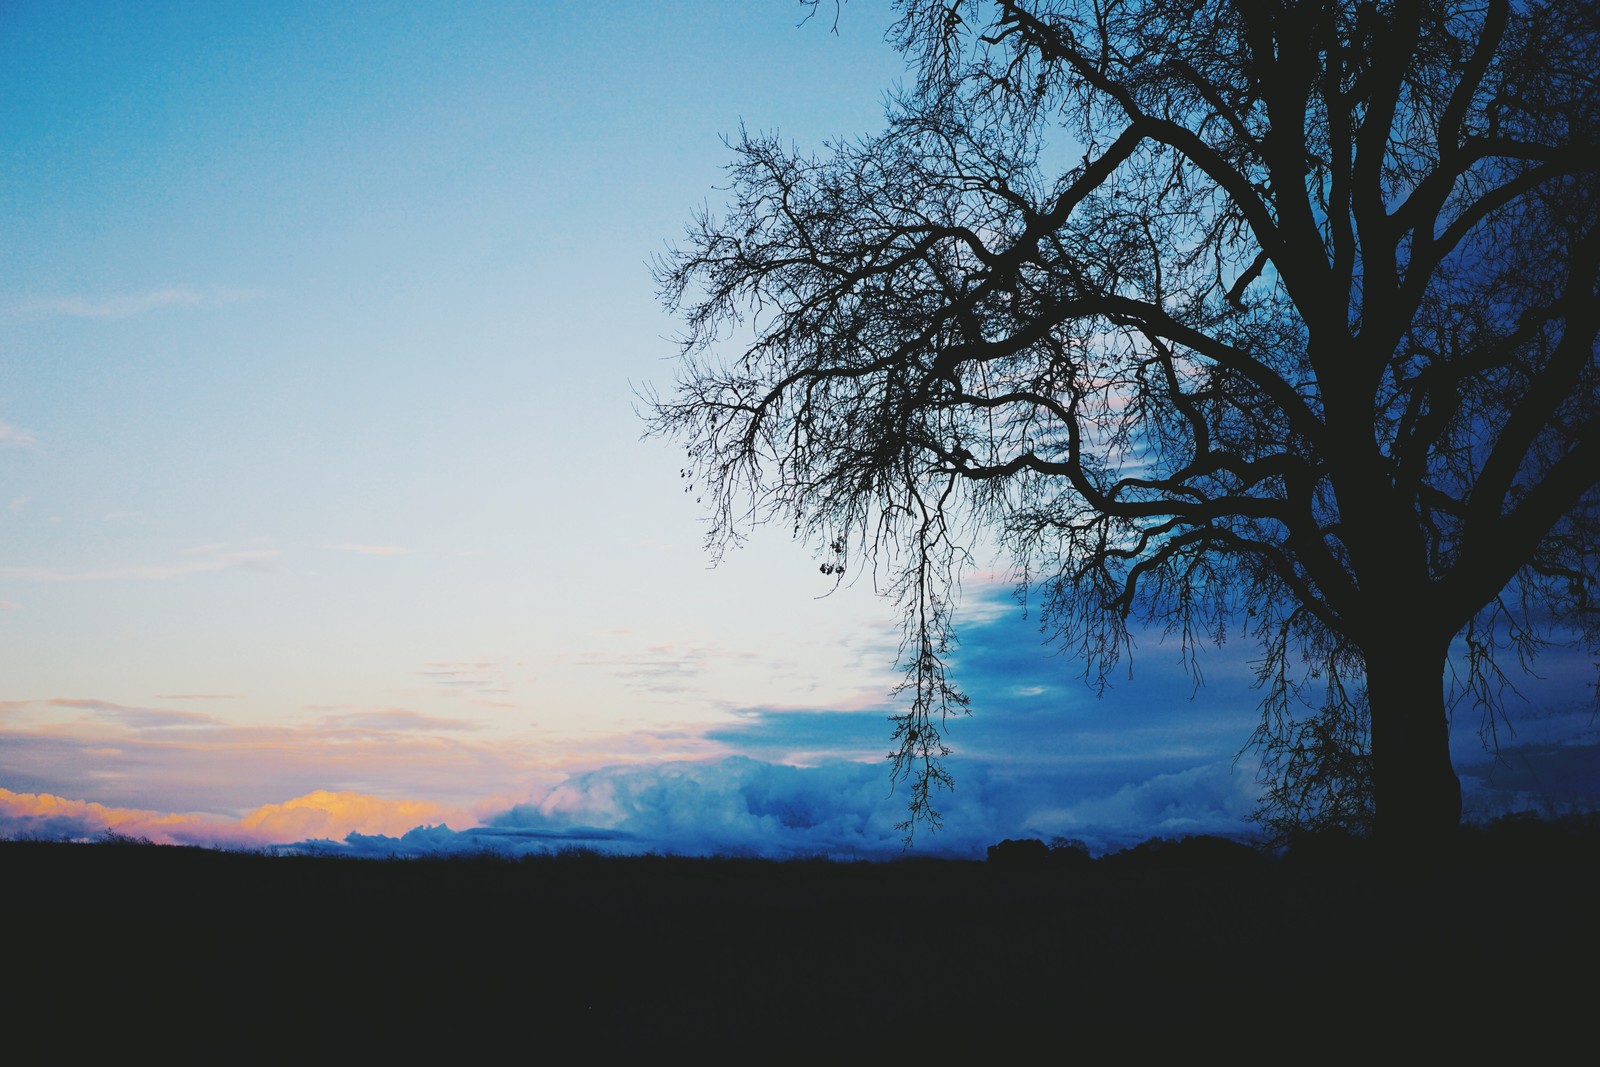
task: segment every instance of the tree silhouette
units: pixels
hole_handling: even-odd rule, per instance
[[[1098,684],[1129,650],[1129,625],[1162,627],[1185,651],[1240,634],[1260,643],[1261,748],[1271,816],[1283,821],[1374,822],[1379,835],[1438,837],[1459,823],[1462,799],[1447,747],[1452,708],[1466,701],[1491,740],[1508,674],[1555,636],[1595,641],[1596,483],[1600,473],[1597,332],[1600,8],[1557,0],[1121,0],[902,0],[895,34],[917,77],[891,101],[883,133],[805,156],[771,136],[739,135],[726,215],[703,212],[657,268],[663,299],[686,323],[676,392],[652,396],[651,428],[684,441],[687,476],[712,505],[711,550],[726,550],[754,523],[780,520],[822,548],[828,575],[868,559],[906,612],[902,665],[911,702],[894,729],[893,776],[911,783],[909,827],[938,820],[933,791],[948,784],[942,726],[968,702],[946,674],[954,586],[978,542],[1008,552],[1050,635]]]

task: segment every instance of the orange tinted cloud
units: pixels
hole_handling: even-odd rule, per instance
[[[187,814],[166,814],[146,810],[110,807],[99,803],[74,800],[44,793],[36,794],[19,793],[0,787],[0,828],[9,836],[31,836],[80,839],[99,836],[109,831],[164,844],[247,844],[231,820],[215,816]]]
[[[43,793],[27,794],[0,788],[0,837],[93,839],[109,831],[158,843],[256,847],[271,844],[288,844],[312,838],[341,840],[351,832],[397,837],[419,826],[449,823],[460,829],[476,825],[478,820],[464,811],[428,802],[385,798],[349,792],[314,791],[281,803],[264,805],[239,820],[208,814],[176,814],[110,806]]]
[[[454,823],[457,829],[477,822],[463,811],[423,801],[387,799],[358,793],[317,790],[282,803],[264,805],[240,820],[240,827],[255,837],[276,842],[292,842],[314,838],[340,840],[352,832],[398,836],[423,824]]]

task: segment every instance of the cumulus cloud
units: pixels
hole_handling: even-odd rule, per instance
[[[1071,838],[1102,855],[1153,838],[1208,834],[1249,838],[1259,790],[1253,765],[1224,760],[1102,788],[1075,778],[1022,777],[984,761],[964,766],[955,790],[938,796],[946,825],[937,833],[921,830],[908,852],[898,824],[906,815],[904,793],[891,791],[884,763],[830,759],[806,768],[734,755],[710,760],[671,760],[608,766],[576,773],[517,802],[475,815],[433,801],[382,797],[356,791],[313,790],[286,802],[264,804],[235,821],[216,816],[176,815],[0,790],[0,835],[93,838],[109,830],[158,841],[249,846],[373,856],[545,852],[578,846],[619,854],[739,855],[778,858],[892,859],[909,854],[981,859],[987,847],[1007,837]],[[1573,745],[1562,751],[1529,750],[1528,759],[1540,761],[1536,783],[1548,789],[1553,776],[1563,776],[1594,797],[1595,745]],[[1494,783],[1505,799],[1523,799],[1521,776]],[[1469,793],[1482,797],[1484,785],[1466,768]]]
[[[19,793],[0,787],[0,837],[91,841],[110,832],[163,844],[185,844],[218,847],[260,847],[308,838],[400,834],[432,820],[470,826],[473,821],[469,813],[430,802],[379,797],[348,792],[315,791],[282,803],[265,805],[237,820],[214,814],[173,814],[74,800],[46,793]]]
[[[1526,743],[1484,755],[1471,763],[1457,763],[1462,782],[1464,806],[1471,816],[1484,819],[1529,810],[1551,815],[1600,810],[1600,743],[1591,729],[1587,735],[1553,742]]]
[[[359,793],[318,790],[282,803],[264,805],[240,820],[239,825],[254,838],[276,842],[287,842],[315,838],[340,838],[355,832],[373,835],[402,834],[422,824],[452,820],[459,825],[470,824],[472,818],[462,811],[423,801],[383,798]]]
[[[1257,808],[1260,790],[1252,766],[1245,762],[1219,761],[1179,772],[1157,775],[1145,781],[1125,785],[1109,795],[1087,798],[1059,809],[1035,812],[1035,821],[1048,829],[1051,835],[1081,840],[1097,851],[1112,851],[1152,837],[1177,837],[1206,834],[1247,838],[1255,831],[1249,817]]]
[[[1232,771],[1226,763],[1130,785],[1109,794],[1064,796],[1061,783],[1018,779],[985,765],[967,767],[955,790],[939,798],[946,824],[938,833],[921,830],[908,848],[898,825],[906,816],[904,793],[891,792],[884,764],[833,760],[804,768],[736,756],[720,759],[611,766],[577,774],[523,802],[481,817],[482,825],[461,830],[425,824],[401,833],[347,835],[341,844],[329,833],[296,843],[296,847],[385,856],[493,851],[517,854],[580,846],[617,854],[657,853],[785,858],[823,856],[838,859],[890,859],[912,854],[981,859],[987,847],[1007,837],[1072,837],[1098,852],[1113,851],[1150,838],[1201,833],[1249,836],[1247,817],[1255,804],[1255,786],[1247,770]]]
[[[165,814],[152,811],[107,806],[99,803],[73,800],[49,794],[19,793],[0,787],[0,837],[60,840],[91,840],[104,836],[108,831],[161,843],[226,847],[246,845],[251,842],[230,821],[217,816]]]

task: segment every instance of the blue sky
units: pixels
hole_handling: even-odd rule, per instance
[[[0,10],[0,827],[19,833],[117,826],[162,839],[266,843],[322,838],[385,849],[469,841],[538,843],[585,833],[632,847],[894,854],[904,805],[884,776],[897,623],[866,577],[832,595],[809,550],[768,529],[714,570],[701,547],[700,509],[683,493],[672,444],[640,438],[637,387],[671,385],[674,324],[658,306],[647,263],[716,192],[740,123],[812,146],[875,129],[903,62],[881,37],[893,18],[887,3],[851,0],[835,33],[791,2],[8,4]],[[944,833],[916,847],[972,854],[999,837],[1059,833],[1107,842],[1185,830],[1240,830],[1255,795],[1249,764],[1232,762],[1255,721],[1243,648],[1213,655],[1195,699],[1166,646],[1142,641],[1133,678],[1097,700],[1070,662],[1041,650],[998,565],[968,576],[957,667],[976,714],[952,728],[957,783]],[[1595,790],[1574,759],[1596,741],[1580,659],[1556,656],[1530,691],[1516,753],[1495,772],[1533,802],[1581,802]],[[1457,756],[1482,757],[1470,727]]]

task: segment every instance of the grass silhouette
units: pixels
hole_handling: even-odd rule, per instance
[[[546,1048],[604,1057],[686,1049],[705,1057],[795,1060],[818,1054],[1027,1054],[1089,1048],[1134,1055],[1159,1046],[1201,1049],[1218,1040],[1307,1042],[1326,1052],[1394,1032],[1433,1042],[1451,1034],[1478,1050],[1499,1039],[1529,1054],[1587,1018],[1592,1004],[1600,834],[1592,821],[1513,821],[1464,835],[1458,853],[1426,869],[1381,864],[1357,842],[1311,844],[1273,859],[1209,839],[1151,843],[1093,861],[1069,844],[997,851],[991,863],[925,860],[878,863],[605,856],[580,850],[516,859],[491,856],[383,861],[223,852],[114,839],[106,844],[0,841],[0,886],[12,930],[6,954],[12,1034],[48,1034],[60,1061],[98,1034],[124,1053],[143,1047],[204,1059],[292,1055],[297,1062],[432,1057],[464,1062],[503,1058],[508,1039],[525,1059]],[[1461,1013],[1481,992],[1487,1009]]]

